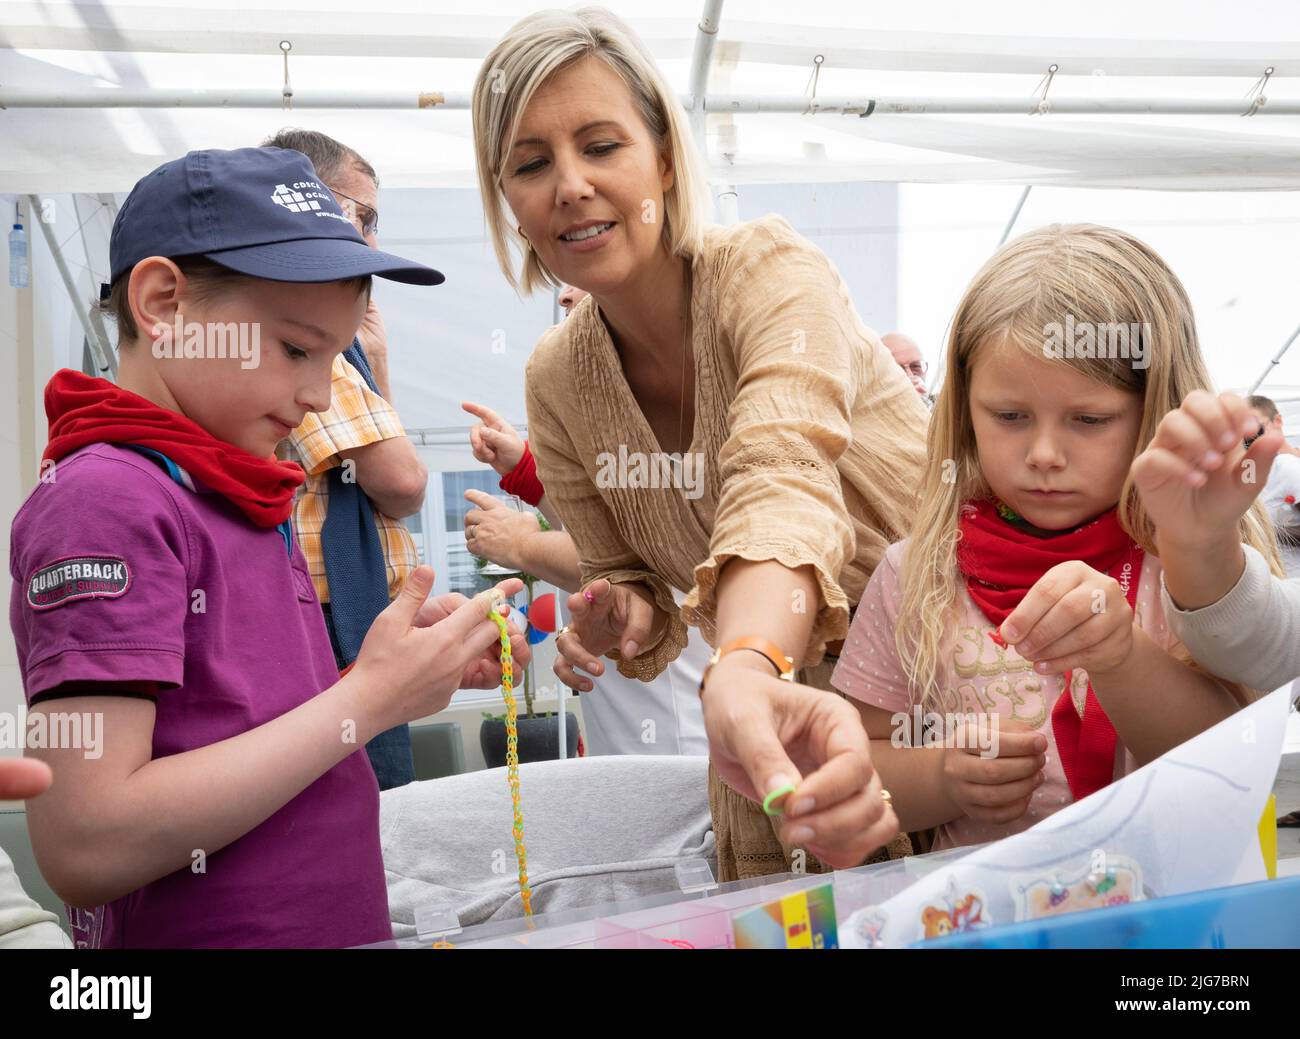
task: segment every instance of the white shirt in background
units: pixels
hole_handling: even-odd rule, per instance
[[[1300,528],[1300,511],[1284,499],[1290,495],[1296,502],[1300,502],[1300,457],[1286,453],[1280,453],[1275,457],[1266,485],[1260,496],[1275,526],[1279,528]],[[1300,576],[1300,546],[1280,543],[1279,550],[1288,577]]]
[[[594,688],[579,695],[586,734],[585,749],[589,756],[620,754],[705,756],[709,751],[698,690],[701,677],[712,651],[695,629],[689,629],[689,641],[677,659],[652,681],[644,682],[622,676],[612,662],[605,661],[607,669],[603,675],[591,678]]]
[[[594,688],[580,695],[586,737],[585,749],[588,755],[630,754],[708,756],[708,745],[698,688],[712,651],[696,628],[688,628],[688,643],[677,658],[657,677],[648,683],[622,676],[612,662],[607,660],[605,674],[591,678]],[[674,598],[679,608],[686,595],[673,587]]]

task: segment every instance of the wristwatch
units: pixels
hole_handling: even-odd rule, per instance
[[[758,653],[772,664],[778,677],[791,683],[795,682],[795,668],[794,661],[783,654],[779,647],[769,640],[758,636],[750,636],[737,639],[715,650],[703,672],[699,689],[701,693],[711,670],[725,655],[737,650],[748,650]]]

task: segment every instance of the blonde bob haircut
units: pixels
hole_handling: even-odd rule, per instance
[[[558,71],[591,56],[604,61],[626,84],[639,113],[659,152],[670,159],[675,179],[663,198],[663,241],[671,255],[692,256],[698,251],[702,226],[708,207],[707,180],[683,110],[643,44],[623,21],[602,7],[587,7],[572,11],[548,10],[535,13],[516,23],[488,54],[476,77],[472,95],[473,130],[479,183],[487,227],[499,265],[508,282],[524,296],[544,285],[558,286],[561,282],[549,271],[509,217],[501,185],[505,162],[513,147],[523,113],[536,92]],[[510,247],[512,243],[524,259],[518,272]]]

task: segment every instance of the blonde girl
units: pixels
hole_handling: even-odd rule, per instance
[[[1169,632],[1160,603],[1160,573],[1153,528],[1129,475],[1130,464],[1151,440],[1162,417],[1192,390],[1209,386],[1188,298],[1178,279],[1149,247],[1123,231],[1091,225],[1051,225],[1022,236],[997,252],[976,275],[956,310],[947,351],[946,376],[928,433],[928,460],[914,534],[891,548],[867,585],[832,683],[859,702],[876,766],[905,830],[937,827],[936,848],[974,843],[1016,833],[1225,718],[1253,694],[1198,670]],[[1240,540],[1275,558],[1266,516],[1257,505],[1240,518]]]

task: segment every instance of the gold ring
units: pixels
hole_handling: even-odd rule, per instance
[[[556,639],[566,634],[571,633],[571,625],[565,625],[556,635]]]

